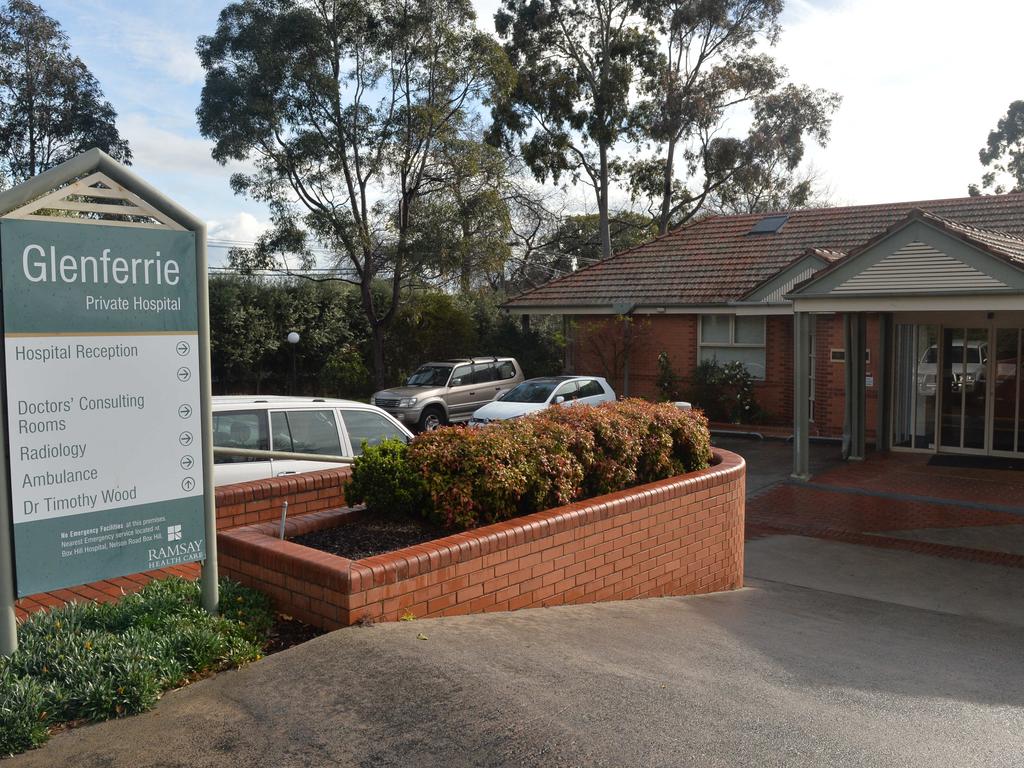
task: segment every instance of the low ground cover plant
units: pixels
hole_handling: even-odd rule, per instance
[[[346,496],[350,503],[365,503],[371,512],[384,515],[422,515],[449,529],[465,529],[503,520],[707,467],[711,459],[710,435],[704,414],[634,399],[592,406],[550,408],[523,418],[494,423],[482,429],[446,428],[423,434],[408,446],[394,441],[367,448],[355,464]]]
[[[141,591],[112,604],[75,603],[33,615],[18,626],[19,650],[10,658],[0,657],[0,755],[11,755],[44,744],[54,726],[82,721],[98,721],[140,713],[153,707],[162,693],[213,671],[234,667],[260,658],[274,617],[268,599],[262,594],[227,580],[221,581],[221,616],[210,616],[201,607],[198,583],[177,578],[148,583]]]

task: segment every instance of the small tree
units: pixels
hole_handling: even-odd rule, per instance
[[[127,143],[116,129],[116,111],[104,98],[97,81],[82,61],[72,54],[68,39],[58,22],[46,15],[42,8],[28,0],[9,0],[0,10],[0,175],[7,184],[20,183],[90,148],[97,147],[124,163],[130,163],[132,155]]]
[[[512,76],[498,43],[477,29],[468,0],[240,0],[222,10],[214,35],[200,38],[196,48],[207,74],[198,114],[201,134],[215,141],[213,156],[217,161],[249,161],[254,170],[232,177],[233,190],[269,204],[277,230],[258,244],[262,250],[307,253],[310,240],[335,252],[335,278],[357,285],[372,340],[372,365],[377,386],[386,385],[385,334],[404,299],[404,290],[432,266],[423,262],[416,232],[430,201],[451,179],[447,148],[475,132],[475,111],[508,88]],[[383,296],[375,289],[384,282],[388,290]]]

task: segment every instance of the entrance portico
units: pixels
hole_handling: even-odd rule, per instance
[[[813,368],[812,322],[817,314],[841,314],[844,319],[845,355],[845,406],[843,454],[854,461],[865,456],[865,384],[875,387],[877,404],[874,428],[876,449],[1014,456],[1024,454],[1024,413],[1021,380],[1024,376],[1024,239],[1001,233],[981,230],[916,210],[899,223],[790,292],[794,314],[794,477],[807,478],[811,379]],[[872,381],[866,382],[865,349],[867,315],[879,318],[879,347],[875,352]]]

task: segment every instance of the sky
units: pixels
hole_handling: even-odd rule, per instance
[[[982,172],[977,153],[1011,101],[1024,98],[1018,39],[1024,24],[1024,2],[1012,0],[787,0],[782,35],[773,53],[788,68],[793,81],[840,92],[844,101],[833,122],[831,140],[825,148],[812,147],[807,156],[837,205],[961,197]],[[196,38],[213,32],[222,2],[214,0],[36,0],[66,29],[73,49],[93,72],[118,114],[118,127],[133,148],[134,170],[208,223],[210,238],[251,241],[268,225],[266,207],[234,195],[227,184],[233,168],[221,166],[210,158],[210,144],[197,133],[195,114],[203,82],[203,71],[194,52]],[[491,30],[498,0],[474,0],[481,28]],[[224,257],[211,251],[212,264]]]

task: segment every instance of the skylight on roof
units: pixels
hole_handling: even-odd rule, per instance
[[[773,234],[778,232],[788,219],[789,215],[777,215],[775,216],[767,216],[758,221],[750,230],[747,234]]]

